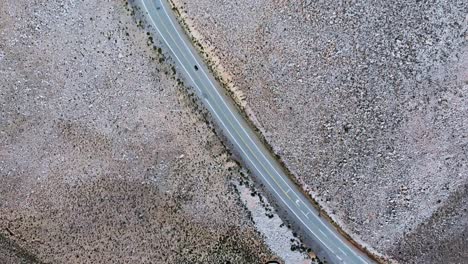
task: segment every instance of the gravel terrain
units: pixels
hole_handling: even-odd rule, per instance
[[[468,177],[467,161],[468,145],[468,34],[468,3],[462,0],[450,1],[293,1],[281,0],[237,1],[217,0],[177,1],[176,5],[202,48],[234,91],[238,100],[272,147],[299,181],[343,229],[351,234],[353,238],[394,260],[404,263],[434,263],[445,258],[448,263],[466,263],[468,249],[466,204]]]
[[[310,260],[316,260],[315,255],[311,250],[306,248],[292,231],[282,220],[276,213],[274,209],[265,197],[261,195],[255,185],[247,176],[244,180],[237,185],[242,201],[250,212],[253,220],[258,231],[265,236],[265,241],[274,253],[284,260],[284,264],[310,264],[319,262]],[[246,175],[250,176],[246,171]]]
[[[41,264],[36,257],[27,252],[26,252],[15,243],[11,240],[6,238],[0,234],[0,263],[5,264]]]
[[[132,15],[132,9],[123,1],[92,1],[0,0],[0,263],[167,263],[263,263],[276,257],[264,243],[233,184],[240,176],[239,167],[229,160],[226,150],[184,90],[160,49],[152,47],[152,40]]]

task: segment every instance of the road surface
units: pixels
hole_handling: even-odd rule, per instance
[[[369,258],[340,235],[335,228],[325,219],[320,217],[319,213],[288,177],[276,159],[261,142],[235,106],[233,101],[217,83],[196,51],[178,23],[167,0],[139,0],[141,8],[146,12],[150,23],[154,26],[161,39],[170,50],[173,57],[187,79],[196,90],[196,92],[221,128],[252,172],[257,175],[277,201],[277,204],[285,210],[295,223],[299,224],[301,229],[313,242],[312,248],[322,259],[326,259],[328,263],[374,263]]]

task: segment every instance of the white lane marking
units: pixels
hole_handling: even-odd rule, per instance
[[[164,36],[157,26],[154,20],[150,14],[149,15],[149,11],[146,5],[144,0],[142,1],[141,1],[148,15],[159,34],[163,39],[166,43],[169,48],[175,56],[181,65],[182,67],[189,76],[189,77],[192,81],[193,82],[195,87],[200,94],[202,93],[201,89],[196,85],[195,81],[189,73],[188,71],[180,59],[181,58],[178,58],[175,52],[172,48],[168,41],[164,38]]]
[[[195,88],[201,93],[202,93],[201,89],[196,85],[195,81],[190,74],[182,62],[178,57],[175,52],[172,48],[168,41],[165,39],[163,34],[162,33],[156,25],[155,21],[149,13],[149,11],[146,5],[144,0],[142,1],[141,1],[148,15],[159,34],[163,39],[166,43],[169,48],[175,56],[185,71],[187,73],[194,84]]]
[[[249,157],[245,151],[237,141],[232,135],[227,127],[218,115],[214,109],[208,101],[206,101],[210,106],[213,110],[216,115],[227,131],[255,168],[259,173],[267,182],[273,190],[288,208],[315,237],[329,250],[334,254],[334,251],[329,248],[310,228],[309,226],[305,224],[301,218],[292,210],[282,197],[278,193],[271,184],[255,165]],[[213,87],[215,91],[221,99],[221,100],[226,107],[234,118],[240,127],[250,140],[258,151],[262,154],[261,156],[270,166],[286,185],[289,186],[289,185],[283,178],[262,152],[251,138],[247,131],[243,127],[235,115],[231,111],[206,73],[200,66],[202,72]],[[144,7],[147,12],[153,24],[170,49],[194,84],[197,90],[201,92],[200,88],[196,85],[195,81],[182,62],[178,57],[156,25],[154,20],[151,15],[149,15],[149,11],[144,1],[142,1]],[[188,49],[189,53],[199,65],[200,64],[191,51],[187,46],[187,45],[176,29],[175,31],[179,36],[182,40],[182,42],[186,47]],[[161,3],[164,11],[168,17],[170,23],[176,28],[169,15],[163,3]],[[321,220],[319,220],[322,224],[327,229],[331,232],[334,237],[341,241],[334,233],[334,232],[329,229],[327,225],[323,224]],[[347,255],[342,249],[338,247],[338,249],[342,252],[347,256]],[[359,256],[358,256],[361,260],[363,259]],[[169,36],[171,34],[168,32]],[[174,43],[176,41],[173,39]]]
[[[328,237],[320,228],[319,231],[324,237],[328,238]]]
[[[337,248],[346,256],[348,256],[347,253],[340,248]],[[359,257],[359,256],[358,255],[358,257]]]

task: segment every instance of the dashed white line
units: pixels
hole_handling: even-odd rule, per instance
[[[346,256],[348,256],[348,254],[340,248],[337,248]]]
[[[319,231],[325,238],[329,238],[328,237],[320,228]]]

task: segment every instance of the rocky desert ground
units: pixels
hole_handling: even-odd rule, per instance
[[[260,222],[258,212],[253,218],[235,184],[243,177],[238,166],[230,160],[226,148],[193,102],[164,52],[148,34],[126,1],[90,1],[8,0],[0,2],[0,263],[261,263],[279,258],[264,241],[264,237],[255,225]],[[288,238],[287,231],[281,231],[281,236]]]
[[[174,4],[201,50],[237,97],[239,103],[297,180],[338,224],[357,241],[376,252],[401,263],[465,263],[468,259],[467,167],[468,149],[468,33],[468,5],[466,1],[299,1],[277,0],[241,1],[211,0],[187,1],[174,0]]]

